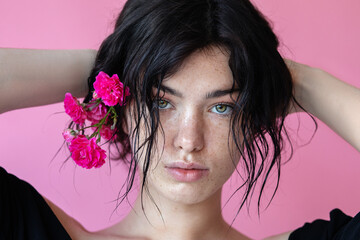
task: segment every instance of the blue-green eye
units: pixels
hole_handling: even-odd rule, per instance
[[[213,106],[211,110],[212,112],[223,115],[227,115],[231,114],[232,110],[233,110],[232,106],[225,104],[218,104],[214,106]]]
[[[167,109],[171,107],[171,104],[167,101],[163,99],[159,99],[155,101],[155,106],[160,109]]]

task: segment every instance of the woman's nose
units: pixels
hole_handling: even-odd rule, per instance
[[[201,116],[195,113],[187,113],[179,117],[177,135],[175,136],[174,143],[175,147],[189,153],[191,152],[198,151],[202,150],[204,146],[204,123]]]

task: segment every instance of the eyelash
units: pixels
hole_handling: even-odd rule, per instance
[[[225,111],[221,113],[219,112],[214,112],[216,113],[223,116],[228,116],[232,114],[232,111],[234,107],[234,105],[229,103],[217,103],[217,104],[211,107],[211,109],[216,109],[217,106],[225,106],[226,108],[226,110]]]
[[[170,109],[168,108],[162,108],[159,106],[159,102],[162,101],[166,102],[168,106],[169,104],[171,107],[171,103],[168,101],[164,99],[160,98],[159,99],[155,99],[154,104],[154,106],[162,110],[165,109]]]
[[[222,103],[218,103],[212,106],[210,110],[212,112],[222,116],[228,116],[232,114],[232,112],[234,105],[229,103],[221,102]],[[167,100],[159,98],[154,101],[154,106],[161,110],[164,110],[169,109],[172,107],[171,103]],[[222,112],[217,112],[216,110],[212,111],[212,109],[216,109],[217,106],[225,106],[226,108],[226,110],[225,111],[221,113]],[[162,101],[166,103],[166,106],[162,108],[159,104],[160,101]]]

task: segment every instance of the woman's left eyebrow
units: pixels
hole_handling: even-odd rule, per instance
[[[217,90],[207,93],[205,98],[208,99],[212,98],[216,98],[220,97],[240,91],[241,90],[237,89],[232,88],[232,89],[221,90]]]

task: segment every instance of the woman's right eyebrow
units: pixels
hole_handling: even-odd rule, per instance
[[[237,92],[241,91],[240,90],[235,88],[230,88],[232,89],[218,90],[217,90],[207,93],[205,96],[206,99],[222,97],[223,96]],[[174,89],[163,85],[160,85],[159,89],[164,92],[175,96],[181,98],[183,97],[182,93],[181,93]]]
[[[184,96],[179,92],[176,90],[166,86],[162,85],[160,85],[159,89],[164,92],[175,96],[181,98]]]

